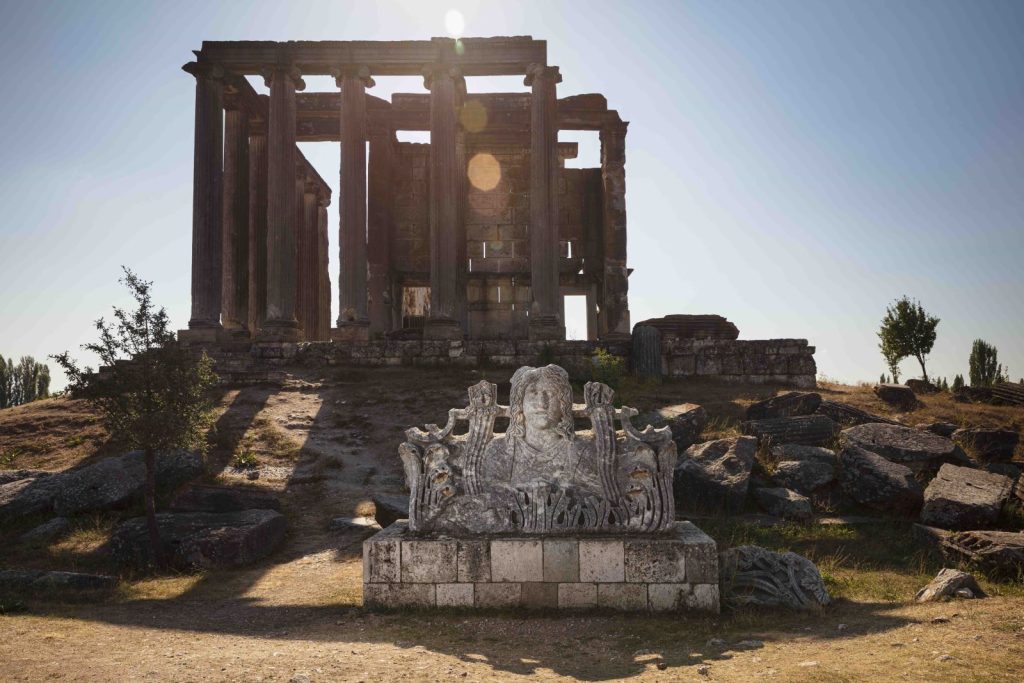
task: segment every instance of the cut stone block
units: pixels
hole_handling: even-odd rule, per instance
[[[406,607],[432,607],[436,605],[434,584],[372,583],[364,585],[364,606],[369,607],[391,608]]]
[[[539,582],[544,580],[543,573],[543,556],[541,540],[496,540],[491,542],[491,582]]]
[[[472,607],[474,604],[474,584],[470,583],[442,583],[436,585],[436,605],[439,607]]]
[[[685,599],[685,606],[691,609],[718,613],[720,608],[720,593],[718,584],[692,584],[692,591]]]
[[[648,587],[649,608],[653,611],[674,611],[686,606],[687,601],[692,591],[690,584],[686,583],[670,583],[664,584],[650,583]]]
[[[538,609],[554,609],[558,607],[558,583],[535,583],[531,582],[522,584],[522,604],[526,607]]]
[[[458,582],[491,582],[490,546],[490,541],[458,541]]]
[[[575,540],[563,539],[544,539],[543,544],[543,580],[547,582],[576,582],[580,580],[579,557],[579,542]]]
[[[522,599],[522,585],[518,583],[476,583],[475,588],[476,607],[509,607],[518,606]]]
[[[598,606],[612,609],[628,611],[637,611],[646,609],[648,599],[647,586],[642,584],[617,584],[607,583],[598,585]]]
[[[401,536],[406,530],[405,524],[395,523],[364,542],[364,582],[375,583],[397,583],[401,581],[400,563],[401,551]]]
[[[597,606],[597,585],[593,583],[560,583],[558,586],[558,607],[571,609],[582,608],[589,608]]]
[[[579,540],[579,580],[585,582],[610,583],[620,583],[624,581],[624,551],[623,540]]]
[[[401,550],[402,554],[401,573],[403,583],[453,583],[458,580],[457,563],[457,541],[403,541]]]
[[[984,528],[993,525],[998,520],[1002,506],[1010,496],[1014,481],[1008,477],[975,469],[944,464],[925,491],[921,519],[924,524],[946,529],[963,530]]]
[[[667,541],[647,540],[626,540],[625,545],[625,581],[632,583],[677,583],[685,582],[686,578],[685,546]]]

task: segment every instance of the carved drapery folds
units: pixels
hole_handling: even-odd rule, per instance
[[[567,373],[557,366],[522,368],[513,376],[510,406],[498,405],[496,385],[483,381],[469,388],[469,406],[450,410],[445,427],[429,424],[424,429],[410,428],[399,450],[410,491],[410,530],[422,532],[474,533],[500,533],[657,532],[666,530],[674,521],[673,474],[677,455],[669,428],[637,430],[630,420],[638,413],[629,407],[613,407],[614,392],[603,383],[589,382],[584,389],[585,405],[573,404]],[[590,418],[592,433],[577,433],[573,426],[576,418]],[[509,419],[509,429],[503,434],[493,433],[496,418]],[[459,423],[469,423],[466,435],[455,435]]]

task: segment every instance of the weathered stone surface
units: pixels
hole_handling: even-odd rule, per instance
[[[18,470],[0,470],[0,486],[16,481],[24,479],[38,479],[46,477],[54,473],[43,470],[20,469]]]
[[[1007,477],[975,469],[944,464],[925,490],[921,519],[924,524],[947,529],[965,530],[989,527],[997,522],[1003,503],[1009,498],[1014,481]]]
[[[739,332],[737,326],[721,316],[713,315],[672,314],[659,318],[649,319],[638,323],[633,327],[644,326],[654,327],[659,330],[663,338],[694,339],[712,339],[733,340],[737,339]]]
[[[913,514],[919,509],[923,501],[923,492],[921,486],[915,479],[911,469],[901,464],[890,461],[877,454],[855,445],[850,444],[842,448],[839,453],[840,469],[839,480],[842,490],[853,500],[872,509],[901,514]]]
[[[116,587],[118,579],[114,576],[60,571],[14,570],[0,570],[0,593],[50,595],[55,592],[90,593],[110,591]]]
[[[873,388],[875,395],[885,402],[901,410],[911,410],[917,406],[917,399],[914,392],[910,387],[896,384],[880,384]]]
[[[706,410],[700,405],[689,403],[683,403],[662,408],[643,415],[640,421],[645,421],[655,427],[669,427],[677,447],[677,452],[681,452],[698,441],[699,436],[706,425],[708,418]]]
[[[181,512],[229,512],[253,509],[267,509],[280,510],[281,506],[278,497],[269,491],[252,488],[243,488],[195,484],[191,484],[174,497],[169,506],[171,510]]]
[[[514,607],[520,605],[522,598],[522,583],[481,583],[475,584],[476,606],[485,608]]]
[[[535,609],[554,609],[558,607],[558,582],[532,583],[522,583],[522,603],[524,607]]]
[[[548,534],[591,532],[651,533],[666,530],[674,520],[675,503],[671,492],[677,452],[669,428],[637,430],[630,422],[637,412],[629,407],[613,408],[614,392],[604,384],[589,381],[584,388],[585,406],[575,409],[567,371],[550,364],[542,368],[522,367],[513,375],[509,406],[497,405],[497,386],[485,380],[469,388],[469,407],[450,411],[445,428],[427,424],[427,430],[409,429],[399,450],[410,491],[409,518],[412,531],[469,535],[518,532]],[[510,424],[504,435],[494,435],[495,419],[507,416]],[[591,432],[578,433],[575,428],[576,417],[589,417]],[[455,426],[461,420],[469,423],[466,436],[454,436]]]
[[[1016,430],[1008,429],[962,428],[955,431],[951,436],[952,440],[983,462],[1009,462],[1013,457],[1020,438]]]
[[[919,603],[935,601],[957,597],[983,598],[987,596],[978,584],[976,580],[971,574],[951,568],[943,568],[931,582],[916,594],[915,601]]]
[[[439,583],[436,587],[436,605],[439,607],[472,607],[474,604],[474,583]]]
[[[750,405],[746,411],[746,420],[756,420],[809,415],[814,414],[822,402],[821,394],[809,392],[788,392]]]
[[[457,542],[453,540],[443,541],[426,540],[422,541],[403,541],[401,549],[402,556],[401,575],[403,583],[454,583],[458,581],[457,562]]]
[[[543,565],[543,555],[542,540],[495,540],[491,542],[491,582],[538,582],[544,580]]]
[[[684,546],[676,543],[657,541],[627,541],[625,543],[624,573],[625,581],[631,583],[683,583],[687,581],[686,551]]]
[[[408,607],[436,607],[436,589],[434,584],[375,583],[364,585],[364,606],[373,609],[392,609]]]
[[[602,583],[597,585],[597,606],[605,608],[626,611],[646,610],[648,597],[646,586],[638,584],[624,584]]]
[[[544,539],[543,544],[543,578],[544,582],[567,583],[580,581],[580,564],[579,541],[572,539]]]
[[[687,583],[650,583],[648,587],[649,608],[653,611],[675,611],[685,607],[692,594],[692,586]]]
[[[874,414],[840,402],[823,400],[816,412],[826,416],[843,426],[854,426],[873,423],[900,425],[899,422]]]
[[[608,583],[624,582],[624,549],[622,540],[580,540],[579,545],[579,556],[580,582]]]
[[[772,445],[783,444],[795,444],[821,446],[833,443],[840,429],[837,423],[824,415],[808,415],[806,416],[790,417],[745,421],[741,423],[741,431],[745,434],[757,437],[760,442],[769,441]]]
[[[331,520],[329,528],[333,531],[347,532],[351,531],[358,532],[376,532],[382,529],[374,517],[339,517]]]
[[[994,578],[1019,578],[1021,568],[1024,564],[1024,532],[993,531],[974,530],[951,533],[939,539],[943,553],[954,562],[972,562],[988,576]]]
[[[157,519],[163,551],[172,565],[180,567],[219,568],[244,566],[264,558],[274,551],[284,539],[287,526],[285,518],[278,512],[271,510],[250,510],[241,512],[219,513],[159,513]],[[151,552],[145,518],[135,518],[122,523],[112,535],[109,545],[111,555],[120,562],[138,567],[146,567],[152,564]]]
[[[491,582],[490,542],[486,540],[458,540],[458,582]]]
[[[916,472],[936,472],[943,463],[963,465],[971,464],[961,447],[949,439],[908,427],[880,424],[866,424],[844,429],[840,435],[840,443],[844,446],[851,445],[868,450],[889,460],[909,467]]]
[[[397,521],[409,518],[409,509],[408,498],[402,495],[382,494],[377,494],[372,498],[375,509],[374,516],[379,524],[385,528],[389,527]]]
[[[801,522],[809,522],[813,516],[813,512],[810,500],[805,496],[785,488],[759,488],[754,491],[754,497],[760,507],[770,514],[790,520]]]
[[[724,600],[734,606],[754,605],[800,609],[813,609],[828,605],[831,600],[820,573],[813,562],[795,553],[777,553],[755,546],[741,546],[724,551],[721,555],[722,586],[725,592]]]
[[[403,521],[391,525],[364,542],[363,547],[363,573],[364,583],[401,583],[401,542],[403,535],[407,530],[407,523]]]
[[[60,478],[53,476],[22,478],[0,485],[0,525],[7,524],[25,516],[52,512],[55,499],[60,487]]]
[[[746,496],[757,447],[757,440],[753,437],[745,436],[707,442],[690,447],[679,460],[675,472],[676,498],[680,507],[694,511],[735,512],[742,509]]]
[[[564,609],[580,609],[597,607],[597,584],[593,583],[560,583],[558,586],[558,607]]]
[[[788,444],[774,447],[771,452],[772,458],[776,461],[775,468],[771,475],[772,481],[779,486],[790,489],[806,496],[829,485],[834,481],[838,459],[835,453],[827,448],[794,444]]]
[[[916,394],[933,394],[938,392],[938,388],[934,385],[922,379],[907,379],[904,384]]]
[[[21,536],[19,540],[25,543],[43,543],[48,542],[64,534],[70,529],[71,525],[70,521],[64,517],[57,517],[35,527]]]
[[[931,423],[925,423],[919,424],[915,427],[917,428],[945,438],[950,438],[959,428],[956,424],[945,422],[935,422]]]

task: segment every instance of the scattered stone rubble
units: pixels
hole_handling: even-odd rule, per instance
[[[938,601],[957,597],[970,599],[988,597],[978,584],[976,579],[971,574],[951,568],[943,568],[931,582],[916,594],[915,601],[919,603]]]

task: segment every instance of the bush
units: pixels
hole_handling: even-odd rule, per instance
[[[974,341],[969,359],[969,371],[970,383],[972,387],[985,387],[1008,380],[1008,373],[998,361],[998,352],[995,346],[989,344],[983,340],[978,339]]]
[[[625,374],[625,359],[610,353],[605,348],[598,348],[594,353],[591,359],[591,380],[605,384],[614,389],[618,389]]]

